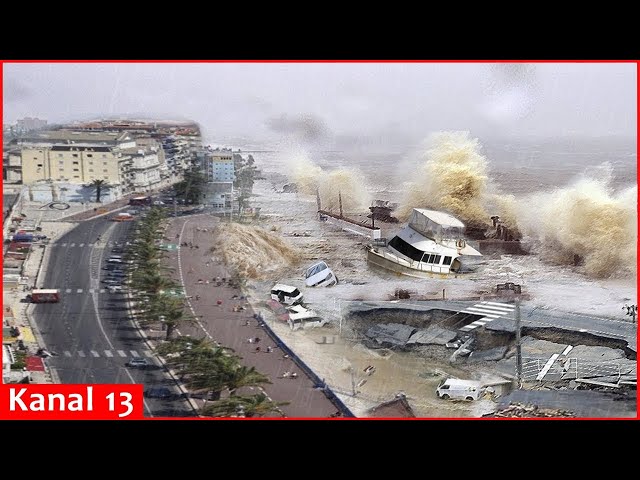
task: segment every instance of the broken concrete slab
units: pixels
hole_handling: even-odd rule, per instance
[[[508,346],[501,346],[490,349],[479,351],[473,351],[469,356],[468,361],[472,362],[491,361],[498,361],[502,359],[505,355],[508,349]]]
[[[429,344],[444,345],[452,341],[457,337],[457,333],[447,329],[437,326],[430,326],[427,328],[416,331],[409,339],[407,343],[408,345],[413,344]]]
[[[365,332],[365,336],[373,342],[379,345],[399,346],[404,347],[407,343],[409,339],[415,332],[417,328],[408,325],[393,323],[383,324],[374,325]]]

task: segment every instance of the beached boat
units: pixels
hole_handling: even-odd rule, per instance
[[[438,211],[414,208],[407,226],[402,229],[388,242],[375,242],[367,248],[367,258],[370,263],[402,275],[427,278],[436,277],[444,277],[465,272],[464,263],[465,257],[480,257],[481,253],[469,245],[464,238],[465,225],[461,221],[449,214]]]

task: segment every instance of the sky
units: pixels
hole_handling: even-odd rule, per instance
[[[200,123],[205,140],[224,142],[239,138],[261,142],[291,140],[328,147],[362,144],[418,142],[434,132],[446,130],[465,130],[477,137],[635,136],[637,131],[637,72],[635,63],[321,63],[50,63],[20,64],[4,63],[3,120],[6,125],[26,116],[43,118],[53,123],[92,119],[104,116],[143,116],[162,119],[190,119]]]

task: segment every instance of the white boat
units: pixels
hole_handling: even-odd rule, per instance
[[[424,278],[443,277],[463,272],[463,257],[478,257],[482,254],[469,245],[464,238],[465,225],[458,219],[446,213],[432,210],[414,208],[407,226],[402,229],[388,242],[383,245],[373,244],[368,247],[367,258],[370,263],[394,272],[405,275]]]

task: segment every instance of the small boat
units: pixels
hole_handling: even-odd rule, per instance
[[[367,247],[367,259],[372,264],[402,275],[424,278],[443,277],[464,272],[463,260],[467,257],[476,257],[483,256],[477,250],[470,246],[464,238],[465,225],[458,219],[449,214],[439,211],[413,208],[407,227],[402,228],[389,242],[376,242]]]

